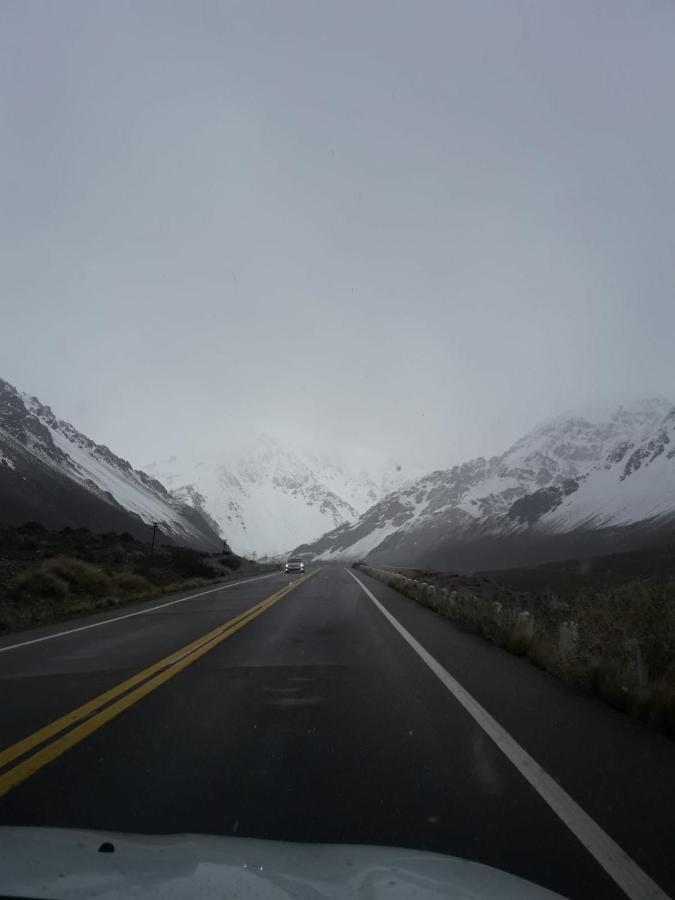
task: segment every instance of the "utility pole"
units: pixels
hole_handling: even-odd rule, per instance
[[[157,522],[153,522],[153,531],[152,538],[151,553],[155,552],[154,551],[157,530],[159,523]]]

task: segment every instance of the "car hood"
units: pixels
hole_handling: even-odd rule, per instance
[[[44,898],[51,900],[120,900],[124,898],[149,898],[165,900],[220,898],[268,898],[272,900],[341,900],[345,898],[415,898],[419,900],[466,900],[485,897],[503,900],[548,900],[559,896],[504,872],[461,859],[412,850],[350,845],[307,845],[239,838],[193,835],[149,836],[62,829],[0,827],[0,896]]]

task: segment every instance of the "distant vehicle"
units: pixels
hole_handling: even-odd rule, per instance
[[[296,572],[304,573],[305,569],[304,561],[298,557],[291,557],[286,561],[285,566],[285,573]]]

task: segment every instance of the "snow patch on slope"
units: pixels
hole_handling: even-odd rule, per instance
[[[397,526],[392,522],[387,522],[376,528],[359,540],[349,546],[349,559],[360,559],[364,557],[369,553],[390,535],[394,533],[398,530]],[[336,559],[342,558],[343,554],[340,550],[328,550],[324,552],[317,554],[315,558],[321,561],[330,561]]]
[[[156,492],[149,489],[143,484],[133,470],[122,472],[116,470],[90,450],[75,441],[71,440],[58,428],[49,427],[55,445],[67,455],[79,479],[84,482],[90,481],[102,491],[109,493],[122,506],[129,511],[138,514],[146,523],[171,521],[177,526],[183,527],[180,515],[169,507]]]
[[[542,517],[540,525],[560,531],[566,531],[583,526],[598,527],[609,525],[626,525],[669,514],[675,510],[675,465],[664,454],[647,466],[633,473],[630,478],[620,481],[623,467],[619,465],[606,470],[601,469],[594,472],[592,477],[580,484],[578,491],[566,498],[555,511]]]

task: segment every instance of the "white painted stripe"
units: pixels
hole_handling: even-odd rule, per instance
[[[350,570],[346,569],[378,609],[490,738],[595,859],[631,900],[670,900],[664,892],[560,786],[461,685],[394,617]]]
[[[155,606],[100,621],[77,627],[60,632],[47,635],[6,646],[0,646],[0,653],[39,643],[127,619],[141,615],[145,615],[167,607],[188,601],[205,595],[224,590],[240,585],[272,577],[277,573],[270,574],[227,583],[218,587],[174,600],[159,604]]]

